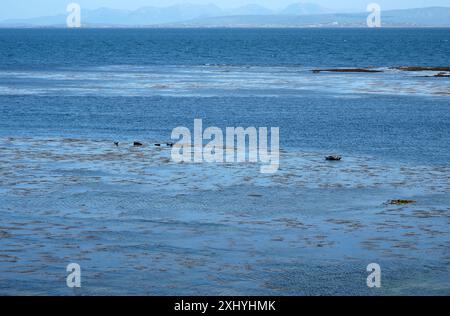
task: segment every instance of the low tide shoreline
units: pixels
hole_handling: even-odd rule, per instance
[[[58,138],[30,138],[0,138],[2,157],[0,207],[3,216],[0,231],[0,294],[72,294],[65,286],[65,265],[76,261],[83,267],[85,284],[79,294],[109,294],[216,295],[357,294],[379,295],[392,294],[449,294],[449,247],[450,193],[448,168],[436,166],[398,166],[366,157],[350,156],[337,163],[325,162],[322,153],[284,151],[281,158],[281,171],[273,175],[261,175],[253,164],[227,165],[205,165],[176,164],[170,161],[170,150],[165,148],[123,146],[117,147],[110,141]],[[366,266],[372,262],[379,262],[386,274],[384,288],[371,293],[365,284]],[[415,200],[412,204],[393,205],[386,202],[396,199]]]

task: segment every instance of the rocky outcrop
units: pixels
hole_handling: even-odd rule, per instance
[[[443,72],[441,72],[437,74],[432,77],[445,78],[450,78],[450,74]]]
[[[413,72],[422,71],[433,71],[446,72],[450,72],[450,67],[431,67],[413,66],[402,66],[398,67],[394,67],[390,69],[394,69],[404,71],[409,71]]]
[[[315,69],[311,71],[314,73],[329,72],[348,73],[377,73],[384,72],[380,70],[361,68],[347,68],[341,69],[343,68],[339,69]]]
[[[417,202],[413,200],[404,200],[400,199],[398,200],[392,200],[388,201],[388,203],[386,204],[393,205],[402,205],[413,204]]]

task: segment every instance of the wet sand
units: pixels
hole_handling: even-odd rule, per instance
[[[132,147],[132,140],[117,147],[109,140],[54,138],[4,138],[0,140],[0,210],[2,217],[0,228],[0,294],[77,295],[141,294],[178,295],[287,295],[360,294],[365,295],[450,294],[450,168],[445,166],[427,166],[390,163],[366,156],[345,156],[342,162],[326,162],[322,152],[282,151],[281,170],[273,175],[260,174],[258,164],[178,164],[170,161],[170,149],[150,146]],[[82,267],[82,288],[74,291],[65,287],[66,266],[74,261]],[[366,285],[366,266],[374,261],[382,267],[382,289],[369,289]],[[388,201],[396,199],[412,200],[417,202],[405,205],[390,205]]]

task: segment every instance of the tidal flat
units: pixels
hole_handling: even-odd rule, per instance
[[[0,179],[0,210],[2,217],[0,228],[0,294],[75,295],[145,294],[152,295],[287,295],[362,294],[367,295],[450,294],[450,234],[448,229],[450,222],[450,169],[442,166],[422,166],[381,162],[370,156],[347,156],[340,162],[326,162],[322,152],[281,151],[281,170],[274,174],[261,174],[256,164],[189,164],[171,162],[169,148],[157,148],[149,143],[136,149],[131,142],[115,146],[111,141],[69,138],[3,137],[0,141],[1,158]],[[83,280],[82,288],[74,290],[65,287],[66,267],[72,261],[81,265]],[[381,265],[383,274],[382,289],[368,289],[366,266],[373,261]],[[415,200],[414,204],[392,205],[387,202],[393,199]]]
[[[0,50],[0,295],[383,295],[450,295],[450,82],[449,77],[450,29],[383,28],[379,29],[140,29],[0,29]],[[280,168],[275,174],[261,174],[259,163],[208,164],[174,163],[168,147],[153,145],[173,142],[172,131],[178,127],[192,129],[194,120],[200,118],[206,127],[280,128]],[[81,266],[81,288],[73,290],[66,286],[67,266],[73,262]],[[377,263],[381,268],[381,288],[367,288],[367,265]]]

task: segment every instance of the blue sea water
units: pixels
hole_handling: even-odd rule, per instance
[[[281,141],[284,146],[341,151],[355,151],[417,161],[443,163],[449,161],[449,80],[388,71],[388,67],[408,65],[445,66],[450,54],[450,32],[446,29],[397,29],[367,30],[363,29],[249,30],[0,30],[0,65],[1,135],[79,135],[110,138],[145,137],[149,136],[167,138],[174,126],[191,126],[194,118],[203,118],[209,125],[228,126],[279,126],[282,133]],[[311,74],[311,68],[374,67],[386,69],[386,74]]]
[[[446,64],[448,60],[450,35],[448,29],[266,29],[149,29],[106,29],[38,30],[2,29],[1,34],[1,69],[23,69],[30,70],[63,67],[77,68],[87,66],[133,65],[139,66],[154,65],[205,65],[274,66],[347,67],[415,65],[433,66]]]
[[[64,287],[65,264],[78,260],[86,270],[87,278],[82,294],[449,294],[450,130],[450,79],[431,77],[437,72],[405,72],[391,68],[398,66],[450,66],[450,29],[90,29],[72,30],[54,29],[0,29],[0,204],[0,294],[74,294]],[[280,127],[280,144],[284,152],[280,173],[266,178],[251,166],[181,166],[170,163],[169,152],[148,147],[139,152],[128,145],[137,140],[147,144],[169,140],[172,129],[178,126],[192,127],[194,118],[202,118],[204,126]],[[386,266],[388,287],[372,293],[365,286],[365,265],[379,259]],[[312,73],[312,69],[370,67],[382,70],[378,73]],[[323,156],[334,152],[345,156],[342,164],[324,164]],[[397,198],[418,200],[414,205],[394,207],[383,203]],[[125,147],[114,148],[111,142],[118,141]]]

